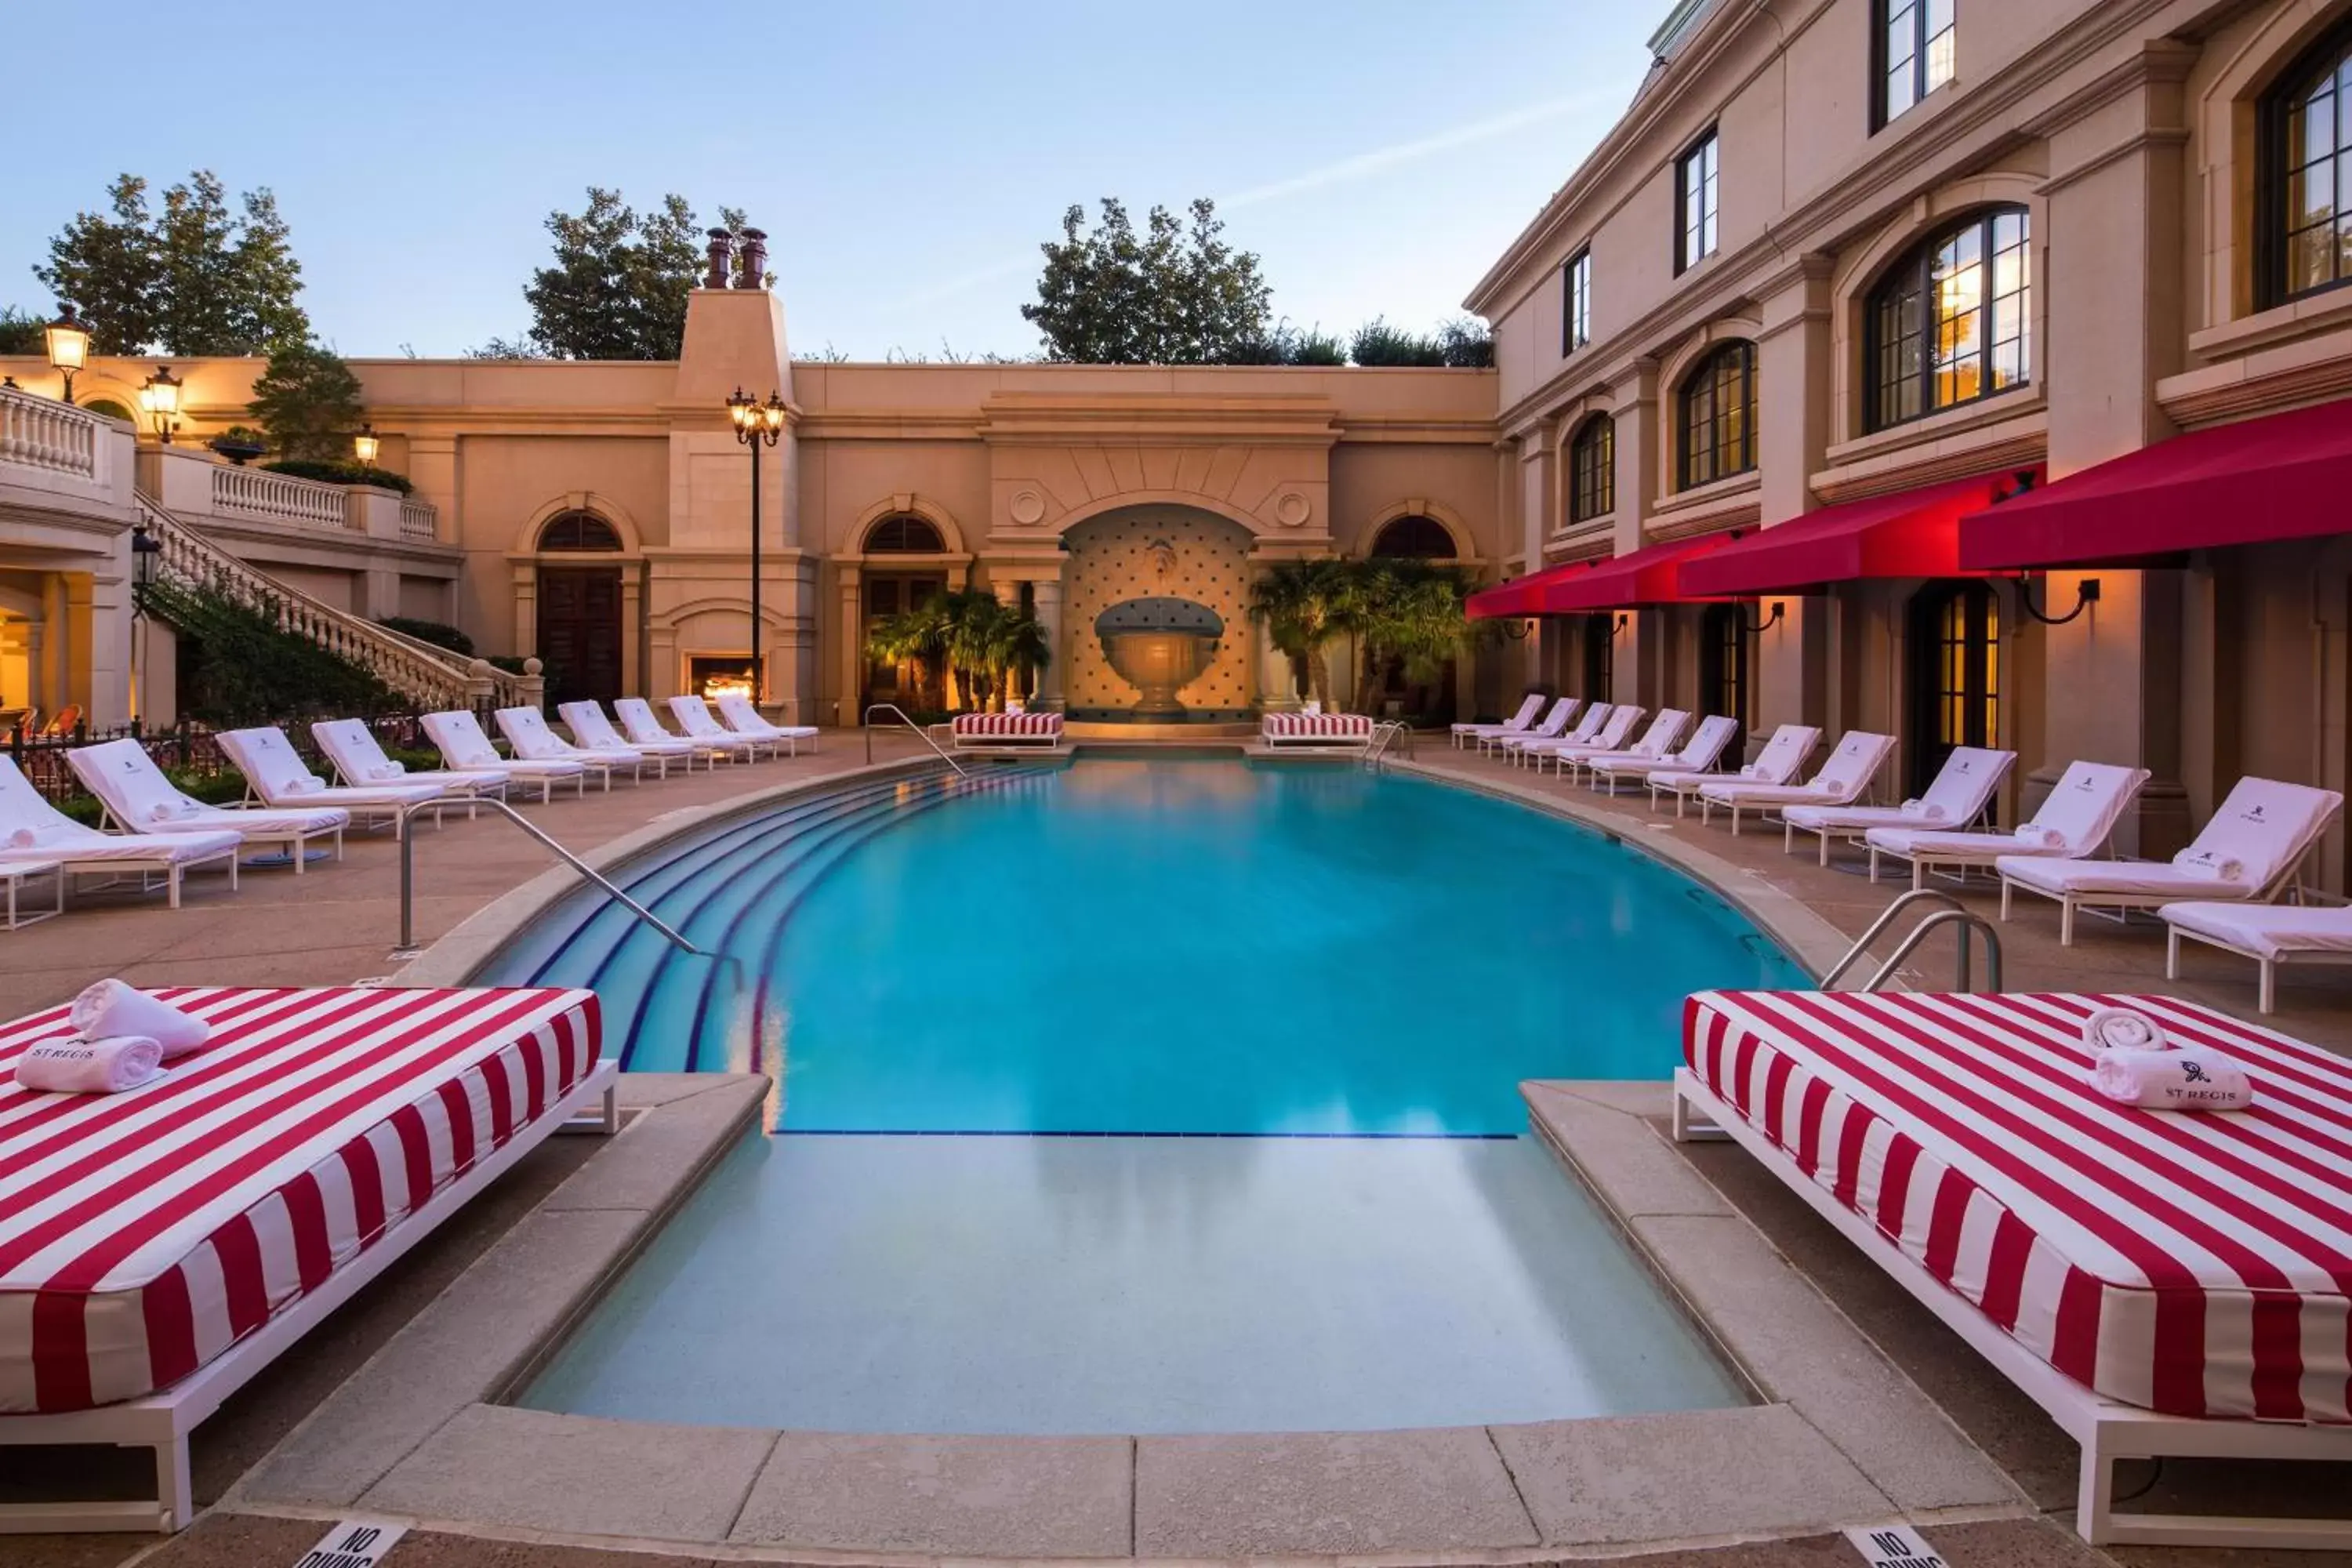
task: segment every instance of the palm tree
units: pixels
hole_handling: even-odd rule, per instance
[[[949,624],[944,608],[945,595],[935,595],[922,605],[877,620],[868,633],[865,650],[869,658],[898,665],[912,664],[918,672],[919,706],[934,713],[946,708],[945,676],[949,647]]]
[[[1355,595],[1349,608],[1350,628],[1359,637],[1361,664],[1357,693],[1358,710],[1370,714],[1382,700],[1389,668],[1401,665],[1408,683],[1425,687],[1442,679],[1445,665],[1465,642],[1469,630],[1465,612],[1468,584],[1458,568],[1415,561],[1390,559],[1354,563]]]
[[[1311,696],[1327,710],[1332,705],[1329,670],[1323,648],[1342,631],[1353,596],[1345,580],[1347,563],[1326,560],[1276,562],[1253,584],[1249,612],[1253,619],[1264,625],[1276,649],[1306,667]]]
[[[1019,695],[1025,700],[1031,689],[1036,673],[1050,666],[1053,651],[1045,627],[1034,614],[1013,610],[997,619],[988,652],[993,683],[1003,699],[1013,698],[1016,675],[1022,687]]]
[[[962,590],[941,595],[938,599],[946,625],[947,651],[958,692],[958,706],[967,711],[987,707],[992,689],[992,650],[999,636],[998,626],[1012,613],[990,591]]]

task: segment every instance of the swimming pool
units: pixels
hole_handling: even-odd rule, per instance
[[[526,1396],[541,1407],[637,1418],[861,1430],[1033,1432],[1332,1429],[1526,1419],[1737,1403],[1737,1386],[1581,1192],[1528,1138],[1516,1085],[1528,1078],[1664,1079],[1675,1060],[1680,998],[1703,986],[1803,984],[1801,973],[1719,898],[1628,847],[1538,813],[1455,788],[1345,767],[1177,756],[1003,770],[973,788],[928,777],[856,785],[699,831],[632,865],[623,884],[724,962],[681,956],[607,905],[562,904],[509,947],[485,979],[594,984],[632,1069],[761,1068],[778,1078],[771,1132],[735,1153],[625,1278]]]

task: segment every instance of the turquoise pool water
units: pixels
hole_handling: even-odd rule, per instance
[[[953,787],[933,779],[855,788],[707,830],[632,867],[624,885],[723,961],[678,956],[642,926],[583,900],[560,908],[509,950],[488,979],[593,984],[605,998],[610,1042],[635,1070],[759,1068],[778,1078],[770,1130],[724,1163],[527,1394],[543,1408],[646,1419],[877,1431],[1129,1432],[1354,1428],[1519,1420],[1737,1403],[1738,1387],[1591,1202],[1529,1137],[1516,1086],[1526,1078],[1664,1079],[1676,1058],[1681,997],[1706,985],[1800,985],[1802,975],[1721,900],[1620,843],[1466,791],[1337,765],[1085,759]]]

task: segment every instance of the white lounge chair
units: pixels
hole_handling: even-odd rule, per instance
[[[688,737],[701,742],[727,736],[747,746],[749,754],[756,758],[763,749],[770,758],[780,754],[783,742],[781,739],[771,739],[737,731],[717,720],[704,698],[690,694],[679,694],[666,700],[673,717]]]
[[[1706,786],[1729,780],[1762,784],[1786,784],[1818,746],[1822,731],[1816,727],[1799,724],[1780,724],[1754,760],[1729,774],[1655,771],[1647,776],[1651,810],[1656,811],[1661,793],[1674,795],[1677,818],[1684,817],[1687,805]]]
[[[245,778],[248,797],[278,810],[335,806],[349,812],[354,825],[389,824],[397,832],[407,807],[450,797],[438,784],[374,784],[366,785],[331,786],[312,773],[281,731],[272,726],[218,732],[215,739],[225,755]]]
[[[701,755],[714,768],[718,753],[689,740],[667,736],[654,742],[633,742],[624,738],[598,703],[590,700],[560,704],[558,710],[577,746],[588,752],[612,753],[633,752],[657,766],[657,779],[666,779],[667,765],[675,759],[689,773],[695,758]]]
[[[1832,839],[1859,840],[1873,827],[1914,827],[1963,829],[1983,816],[1998,786],[2014,762],[2015,752],[1963,746],[1954,748],[1923,795],[1893,807],[1795,805],[1783,808],[1784,852],[1793,849],[1794,835],[1801,830],[1818,836],[1820,865],[1827,866]]]
[[[639,697],[615,700],[613,709],[625,733],[627,743],[643,747],[685,740],[715,765],[718,759],[752,761],[761,743],[713,726],[715,733],[678,735],[666,729],[646,700]]]
[[[1540,773],[1548,758],[1557,762],[1570,756],[1621,752],[1626,750],[1634,726],[1647,710],[1638,703],[1612,706],[1597,730],[1581,741],[1570,738],[1530,744],[1521,749],[1522,757]]]
[[[540,784],[542,804],[551,801],[554,784],[561,780],[572,780],[577,794],[584,796],[587,771],[583,763],[563,759],[542,760],[509,759],[500,755],[470,710],[460,710],[424,714],[419,721],[452,771],[500,773],[511,782]]]
[[[1501,755],[1517,763],[1526,746],[1548,741],[1589,739],[1607,719],[1609,705],[1599,701],[1586,705],[1581,698],[1559,698],[1539,724],[1518,733],[1481,738],[1480,752]]]
[[[0,865],[20,868],[37,865],[56,867],[60,874],[115,875],[130,869],[164,877],[170,908],[179,909],[184,874],[195,867],[216,862],[226,864],[232,890],[236,887],[241,836],[226,831],[108,834],[72,821],[48,805],[8,756],[0,755]]]
[[[749,697],[740,693],[724,693],[716,698],[716,708],[722,721],[735,732],[772,744],[783,743],[787,755],[797,756],[797,743],[807,740],[814,753],[817,750],[818,728],[813,725],[778,725],[762,717]]]
[[[1698,789],[1703,825],[1710,819],[1713,807],[1723,806],[1730,809],[1732,833],[1737,836],[1744,809],[1767,810],[1798,805],[1837,805],[1851,804],[1863,796],[1894,750],[1893,736],[1865,731],[1849,731],[1811,781],[1803,784],[1772,784],[1740,779],[1712,782]]]
[[[2280,964],[2295,962],[2327,963],[2352,963],[2352,907],[2239,903],[2223,901],[2186,901],[2160,905],[2156,913],[2168,925],[2166,978],[2179,980],[2181,945],[2184,938],[2252,959],[2258,963],[2257,1011],[2267,1016],[2274,1011],[2276,971]]]
[[[2122,814],[2150,777],[2146,770],[2079,761],[2070,763],[2032,819],[2011,831],[1958,831],[1907,827],[1875,827],[1863,836],[1870,852],[1870,879],[1877,881],[1882,858],[1909,862],[1914,888],[1923,887],[1926,876],[1941,868],[1959,871],[1990,868],[2002,858],[2027,854],[2067,860],[2091,855],[2104,844]]]
[[[633,782],[641,782],[645,753],[628,748],[608,752],[593,752],[574,745],[555,735],[540,709],[527,705],[497,710],[495,720],[509,743],[515,760],[532,763],[568,762],[579,764],[609,794],[614,771],[626,768]]]
[[[1529,728],[1543,710],[1546,700],[1540,691],[1528,691],[1519,709],[1511,719],[1498,723],[1456,722],[1451,725],[1452,744],[1456,749],[1462,749],[1466,742],[1474,742],[1490,735],[1519,733]]]
[[[314,721],[310,731],[338,781],[352,787],[405,784],[438,784],[451,801],[467,801],[469,816],[476,815],[471,801],[485,797],[504,799],[510,776],[502,772],[485,770],[412,770],[386,754],[373,730],[362,720]]]
[[[349,812],[337,806],[231,810],[195,800],[174,786],[136,739],[124,739],[71,750],[66,758],[76,775],[101,803],[108,820],[128,831],[163,834],[235,832],[247,847],[260,846],[284,848],[298,874],[304,869],[309,844],[314,837],[331,841],[336,858],[341,858],[343,833],[351,819]]]
[[[1688,710],[1664,710],[1655,714],[1639,740],[1612,751],[1590,748],[1553,751],[1552,755],[1556,766],[1573,780],[1579,779],[1598,761],[1657,763],[1673,755],[1691,721]]]
[[[1738,721],[1727,716],[1711,716],[1702,720],[1689,741],[1678,751],[1661,757],[1626,755],[1589,757],[1586,765],[1593,776],[1593,787],[1600,788],[1604,782],[1612,798],[1621,779],[1643,783],[1663,774],[1695,776],[1712,774],[1718,765],[1723,753],[1738,731]],[[1651,794],[1654,806],[1655,789]]]
[[[2242,777],[2194,841],[2168,863],[2108,860],[2059,861],[2023,856],[2004,857],[1994,863],[2002,883],[2002,919],[2009,918],[2014,890],[2048,897],[2061,904],[2061,946],[2071,944],[2076,910],[2153,908],[2195,897],[2203,901],[2272,902],[2292,882],[2304,858],[2341,809],[2344,796],[2336,792],[2279,781]]]

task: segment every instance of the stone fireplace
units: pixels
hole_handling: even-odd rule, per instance
[[[698,653],[688,655],[684,691],[709,699],[730,694],[753,695],[752,663],[750,654]]]

